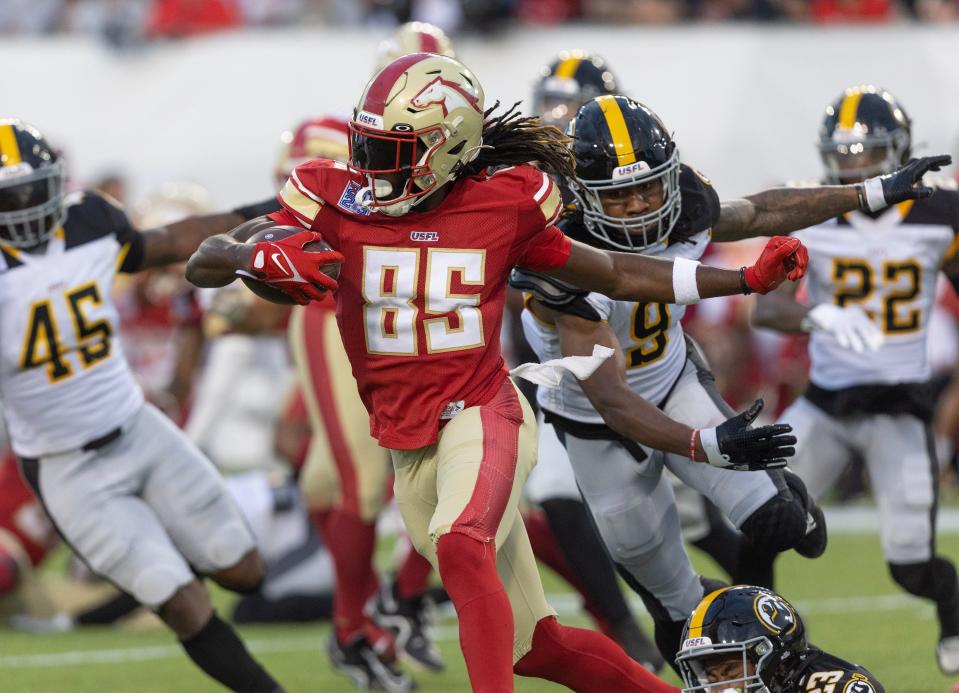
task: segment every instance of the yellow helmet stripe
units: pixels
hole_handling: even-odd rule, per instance
[[[708,594],[698,605],[690,617],[690,624],[687,638],[691,639],[702,637],[702,629],[706,614],[709,608],[718,596],[730,588],[725,587]]]
[[[569,79],[573,78],[582,60],[581,58],[575,57],[571,57],[562,60],[555,70],[554,76],[558,78]]]
[[[623,114],[618,102],[614,95],[605,95],[597,98],[605,117],[616,153],[619,166],[623,166],[636,162],[637,159]]]
[[[0,166],[9,166],[21,163],[22,160],[19,146],[17,142],[16,133],[12,124],[4,124],[0,126]]]
[[[853,127],[856,122],[858,107],[862,97],[862,92],[857,89],[846,93],[840,107],[838,124],[840,128],[848,129]]]

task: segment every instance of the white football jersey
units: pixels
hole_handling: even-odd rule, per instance
[[[119,319],[110,294],[117,271],[136,271],[142,261],[142,237],[130,226],[123,212],[97,194],[87,193],[69,197],[67,222],[53,234],[46,248],[34,255],[0,244],[0,353],[0,396],[13,449],[20,457],[35,457],[75,449],[114,430],[136,412],[144,399],[123,355],[118,331]]]
[[[956,234],[959,229],[959,193],[953,190],[938,190],[930,199],[900,203],[874,219],[857,211],[795,234],[808,247],[810,258],[806,279],[811,306],[823,303],[861,307],[882,330],[885,336],[885,344],[875,353],[859,354],[841,347],[833,336],[820,330],[811,333],[809,347],[811,366],[810,379],[817,387],[834,390],[861,385],[925,382],[931,377],[926,340],[938,273],[944,259],[954,253]]]
[[[600,293],[589,293],[584,299],[609,326],[615,334],[625,354],[627,382],[636,394],[656,405],[661,404],[680,375],[686,360],[686,346],[681,322],[687,306],[658,303],[640,303],[614,300]],[[590,423],[603,423],[603,419],[594,408],[573,375],[565,374],[559,388],[538,387],[537,402],[544,409],[570,419]],[[541,362],[562,356],[558,333],[554,326],[541,322],[527,308],[522,315],[523,329],[527,340]],[[702,256],[710,240],[709,230],[693,235],[685,242],[657,246],[643,253],[666,258],[682,257],[697,260]]]

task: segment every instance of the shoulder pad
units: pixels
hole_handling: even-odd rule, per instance
[[[130,223],[120,204],[115,200],[96,191],[89,190],[75,193],[68,196],[65,202],[68,212],[64,227],[67,249],[114,234],[122,233],[130,227]]]
[[[509,279],[509,285],[514,288],[530,294],[543,304],[557,311],[581,317],[589,320],[598,321],[602,319],[599,313],[586,299],[590,292],[586,291],[547,275],[520,268],[514,268],[511,273]]]
[[[547,275],[520,268],[514,268],[511,273],[509,279],[509,286],[522,291],[532,293],[535,298],[543,303],[552,307],[558,307],[573,301],[577,296],[586,296],[589,292],[577,288],[565,282]]]
[[[718,221],[720,213],[720,204],[719,197],[708,178],[695,169],[684,164],[680,168],[681,211],[675,227],[670,234],[670,243],[684,242],[714,226]]]

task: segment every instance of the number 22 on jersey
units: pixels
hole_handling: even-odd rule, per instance
[[[52,384],[73,375],[73,367],[67,356],[69,349],[61,339],[61,328],[57,320],[52,297],[31,303],[19,366],[22,371],[46,365],[47,377]],[[82,367],[88,368],[110,356],[112,331],[109,321],[103,319],[91,320],[87,313],[90,307],[96,308],[104,303],[96,280],[62,293],[71,319],[77,349]]]
[[[372,354],[411,356],[419,354],[420,333],[428,354],[477,348],[485,345],[479,290],[484,286],[486,262],[485,250],[427,248],[425,254],[418,248],[409,249],[366,246],[363,250],[362,296],[367,350]],[[477,287],[476,293],[453,291],[454,277],[464,288]],[[438,317],[419,318],[420,309],[417,303],[422,303],[424,312]],[[421,302],[417,301],[420,296],[420,286],[424,287]]]

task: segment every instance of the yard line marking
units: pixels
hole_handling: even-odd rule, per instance
[[[183,648],[173,645],[162,645],[104,650],[77,650],[54,653],[0,656],[0,669],[46,668],[98,664],[118,664],[176,658],[184,656]],[[932,618],[933,610],[930,604],[904,593],[868,596],[838,597],[797,600],[793,603],[802,614],[823,613],[853,613],[871,611],[918,611],[923,618]],[[255,653],[286,652],[322,652],[322,642],[326,635],[314,631],[301,637],[273,639],[252,639],[247,641],[248,648]],[[548,600],[561,616],[574,616],[582,613],[579,597],[571,593],[554,593],[547,595]],[[458,637],[458,629],[454,622],[433,627],[434,639],[439,642],[455,641]],[[629,600],[637,613],[645,613],[641,600],[636,597]]]

